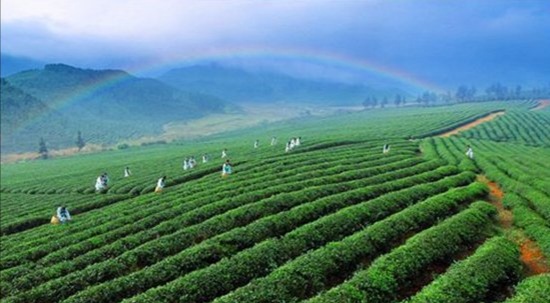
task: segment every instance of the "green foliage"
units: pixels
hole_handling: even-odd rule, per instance
[[[412,287],[425,287],[416,295],[444,301],[483,300],[501,286],[513,287],[517,273],[517,249],[503,238],[492,239],[474,250],[494,229],[494,207],[484,202],[470,202],[485,197],[488,188],[474,180],[480,172],[499,182],[506,192],[504,203],[514,213],[514,223],[547,252],[549,247],[547,209],[549,166],[547,149],[469,139],[458,136],[450,138],[427,138],[419,142],[408,138],[440,131],[496,109],[521,110],[526,104],[489,103],[463,104],[444,107],[375,110],[341,116],[286,121],[197,140],[118,149],[106,152],[2,166],[1,201],[0,294],[2,302],[294,302],[306,300],[327,302],[396,301],[414,295],[407,292]],[[47,224],[57,204],[67,204],[73,215],[73,222],[58,226]],[[533,282],[518,285],[516,296],[544,297],[544,280]],[[262,144],[275,135],[283,141],[291,137],[302,136],[303,145],[286,154],[283,146]],[[236,173],[227,178],[220,178],[222,148],[227,148]],[[194,155],[198,159],[207,152],[212,160],[185,172],[181,166],[182,158]],[[95,177],[107,171],[111,180],[107,190],[98,195],[93,188]],[[434,264],[443,267],[444,273],[425,285],[410,285],[417,276],[429,278]],[[168,176],[166,189],[160,194],[152,193],[156,180],[163,175]],[[473,145],[475,158],[466,160],[464,146]],[[381,154],[384,143],[392,145],[390,154]],[[125,166],[132,167],[132,177],[123,177]],[[252,149],[252,142],[259,138],[262,143],[258,149]],[[448,266],[459,253],[464,260]]]
[[[505,301],[505,303],[545,303],[550,301],[550,274],[547,273],[527,278],[524,280],[516,287],[516,291],[515,295],[511,298]]]
[[[467,164],[473,168],[479,167],[490,179],[499,183],[507,193],[518,196],[526,201],[524,206],[528,207],[547,220],[550,220],[550,182],[547,181],[550,176],[548,172],[550,168],[546,160],[550,160],[550,154],[546,148],[537,148],[477,140],[469,140],[453,137],[455,138],[434,138],[426,139],[423,143],[423,148],[429,151],[428,158],[440,158],[465,169]],[[464,152],[466,145],[471,145],[474,150],[475,157],[472,161],[465,156]],[[513,209],[516,204],[507,205]]]
[[[500,283],[512,282],[516,280],[519,275],[521,266],[519,259],[519,251],[515,244],[502,237],[496,237],[486,241],[482,246],[477,249],[473,255],[464,260],[452,265],[448,271],[439,277],[406,302],[410,303],[423,302],[441,302],[456,303],[479,302],[483,300],[487,294],[488,290]]]
[[[504,115],[492,121],[483,124],[471,130],[464,132],[462,136],[473,139],[484,139],[499,142],[506,142],[519,143],[531,146],[550,146],[550,112],[536,112],[514,111],[509,111]]]
[[[548,112],[538,112],[513,110],[490,122],[485,123],[449,139],[426,139],[423,143],[423,148],[429,151],[426,155],[427,159],[441,158],[453,164],[464,161],[465,156],[461,153],[466,145],[470,145],[474,148],[475,158],[472,163],[483,171],[489,179],[497,182],[504,189],[503,205],[512,211],[514,225],[524,231],[526,235],[537,243],[546,257],[550,256],[550,185],[548,181],[550,177],[550,154],[547,147],[549,142],[548,129]],[[458,291],[464,291],[455,283],[451,286],[428,286],[427,290],[419,294],[419,302],[424,302],[438,296],[438,302],[459,302],[478,295],[478,299],[469,299],[475,302],[485,293],[490,283],[502,278],[503,264],[496,265],[491,261],[480,262],[491,267],[479,272],[487,275],[481,277],[477,276],[479,268],[486,268],[482,265],[476,265],[460,270],[476,272],[469,275],[470,280],[466,277],[458,279],[467,283],[485,283],[470,287],[468,294],[460,293],[453,297],[450,287]],[[525,283],[519,283],[518,294],[506,302],[545,302],[549,299],[542,299],[549,288],[541,283],[543,279],[527,279]],[[510,268],[512,263],[506,262]],[[442,280],[450,279],[443,276]]]
[[[508,207],[512,209],[514,220],[514,225],[515,225],[521,228],[525,231],[529,238],[534,239],[540,247],[547,258],[550,257],[550,222],[544,218],[530,207],[529,201],[516,194],[510,193],[505,196],[503,203]]]
[[[294,298],[306,298],[328,286],[336,276],[343,276],[346,271],[351,272],[357,263],[367,258],[372,258],[384,251],[393,243],[398,243],[403,233],[420,230],[435,223],[442,217],[456,212],[459,206],[485,194],[487,189],[482,184],[476,183],[465,187],[451,190],[418,203],[392,215],[338,242],[334,242],[319,249],[303,255],[279,268],[264,278],[256,280],[228,295],[220,298],[214,302],[272,302],[278,300],[290,301]]]
[[[416,276],[421,273],[423,268],[442,258],[450,257],[464,245],[478,241],[487,235],[483,231],[489,225],[491,217],[497,213],[493,206],[483,202],[474,204],[468,209],[412,237],[403,245],[380,257],[374,261],[368,269],[357,272],[354,277],[326,293],[314,298],[308,302],[333,302],[337,298],[343,302],[353,302],[359,292],[362,301],[371,302],[390,302],[395,300],[397,291]]]
[[[368,224],[402,209],[411,203],[423,199],[457,185],[456,181],[463,184],[472,181],[472,176],[460,175],[455,178],[444,179],[434,183],[415,186],[388,194],[376,199],[347,208],[319,220],[296,229],[279,239],[267,240],[234,256],[175,280],[162,287],[152,289],[138,296],[131,298],[131,302],[148,302],[162,299],[188,301],[203,301],[212,299],[219,295],[247,282],[251,279],[268,273],[274,265],[279,266],[307,251],[325,244],[330,241],[338,240],[361,228],[362,224]],[[442,184],[446,184],[442,189]]]
[[[2,152],[29,151],[28,141],[32,137],[42,136],[57,149],[74,146],[74,133],[78,130],[86,133],[89,143],[116,143],[123,139],[135,139],[160,133],[164,124],[173,121],[184,121],[214,113],[223,113],[229,105],[220,99],[209,95],[185,92],[153,79],[135,77],[123,71],[82,69],[60,64],[50,64],[39,70],[31,70],[15,74],[2,81]],[[76,144],[80,148],[81,142]]]
[[[3,139],[3,141],[5,136],[12,134],[17,128],[22,126],[26,121],[32,119],[36,116],[46,113],[50,110],[46,104],[36,98],[13,85],[3,77],[0,84],[0,88],[2,92],[0,95],[0,112],[2,124],[1,130]]]

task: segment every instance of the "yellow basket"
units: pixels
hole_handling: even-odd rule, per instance
[[[52,224],[56,225],[60,223],[60,222],[57,216],[55,215],[53,215],[51,219],[51,224]]]

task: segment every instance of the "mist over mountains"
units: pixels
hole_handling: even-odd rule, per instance
[[[318,80],[293,77],[289,75],[265,70],[252,71],[232,66],[225,66],[221,64],[213,63],[202,65],[197,65],[181,68],[173,69],[162,75],[158,79],[175,87],[216,96],[228,101],[238,103],[267,103],[278,102],[307,103],[329,105],[356,105],[361,103],[367,95],[391,95],[404,92],[397,88],[376,89],[362,84],[352,84],[336,81],[331,81],[327,79]]]
[[[42,70],[34,70],[18,73],[7,78],[9,82],[43,101],[48,105],[55,108],[61,107],[63,111],[80,116],[89,116],[109,120],[119,121],[136,120],[146,121],[150,120],[164,122],[176,119],[183,120],[200,116],[205,113],[223,111],[226,104],[218,98],[179,90],[155,79],[139,78],[119,70],[100,70],[82,69],[62,64],[49,64]]]
[[[62,117],[55,111],[48,107],[45,103],[6,81],[5,79],[1,79],[0,87],[2,91],[1,95],[2,97],[1,108],[0,112],[2,113],[2,134],[12,132],[16,129],[23,126],[24,122],[31,120],[35,117],[49,114],[52,115],[58,115],[57,121],[61,122]]]
[[[24,57],[16,56],[11,55],[2,53],[0,56],[0,76],[5,77],[25,70],[42,68],[46,64],[43,62],[32,59]]]
[[[172,69],[155,78],[138,77],[122,70],[110,69],[85,69],[64,64],[48,64],[43,67],[17,72],[2,79],[1,101],[2,113],[1,147],[3,153],[36,151],[39,139],[43,136],[52,150],[75,146],[76,133],[81,130],[87,142],[97,144],[116,144],[122,141],[154,136],[162,133],[165,125],[175,122],[184,122],[215,114],[238,113],[244,105],[268,105],[303,104],[321,106],[361,105],[367,99],[374,98],[392,100],[398,96],[413,100],[419,97],[418,86],[412,89],[408,85],[382,75],[369,75],[369,82],[345,81],[341,76],[346,73],[331,75],[329,69],[319,77],[293,76],[292,67],[287,70],[282,66],[277,69],[256,68],[253,64],[247,67],[217,62],[206,62]],[[450,97],[451,91],[445,93]]]
[[[2,126],[1,141],[2,153],[35,151],[39,139],[43,136],[52,150],[74,146],[77,131],[82,131],[89,143],[102,144],[114,144],[122,140],[135,139],[161,133],[165,123],[187,121],[217,113],[239,112],[241,103],[271,104],[276,103],[303,103],[323,105],[360,104],[366,95],[393,95],[397,89],[377,90],[363,85],[295,78],[288,75],[264,71],[252,71],[215,64],[199,65],[171,70],[156,79],[136,77],[122,70],[104,70],[84,69],[64,64],[49,64],[40,69],[32,69],[16,73],[2,79]]]
[[[202,117],[209,114],[238,110],[237,106],[228,103],[214,96],[180,90],[154,79],[139,78],[118,70],[98,70],[82,69],[62,64],[50,64],[41,69],[30,70],[14,74],[2,80],[1,99],[2,108],[1,117],[3,126],[1,135],[2,153],[36,150],[36,142],[43,136],[50,147],[56,149],[73,146],[77,131],[81,130],[90,143],[103,144],[112,144],[125,139],[135,139],[145,135],[152,135],[160,133],[163,125],[171,121],[182,121]]]

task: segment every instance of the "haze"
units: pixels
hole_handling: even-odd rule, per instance
[[[498,81],[511,84],[547,85],[550,72],[550,1],[353,1],[270,1],[90,0],[3,0],[1,10],[1,51],[3,58],[21,58],[47,63],[57,62],[95,69],[110,68],[123,69],[141,76],[157,76],[172,68],[208,61],[218,61],[255,68],[271,69],[303,77],[332,77],[347,81],[369,81],[361,71],[328,65],[324,60],[308,60],[307,54],[316,54],[326,58],[343,58],[350,62],[360,62],[375,69],[390,70],[433,85],[452,89],[461,84],[482,86]],[[14,71],[2,70],[2,76]]]

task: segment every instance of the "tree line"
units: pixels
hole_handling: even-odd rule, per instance
[[[48,154],[48,149],[46,143],[46,142],[43,137],[41,137],[39,143],[39,150],[38,150],[41,159],[47,159],[49,155]],[[76,147],[78,148],[78,152],[79,151],[83,150],[81,149],[87,144],[82,136],[81,130],[77,132]]]
[[[414,98],[408,98],[398,93],[391,101],[395,107],[403,106],[408,104],[412,104],[428,106],[432,105],[471,102],[477,102],[503,100],[532,99],[550,98],[550,82],[547,86],[537,87],[526,89],[519,85],[509,87],[498,82],[492,84],[483,90],[478,90],[476,86],[459,85],[455,92],[448,91],[444,93],[436,93],[432,91],[426,91]],[[387,96],[367,96],[362,104],[365,109],[378,107],[383,108],[390,104],[390,98]]]

